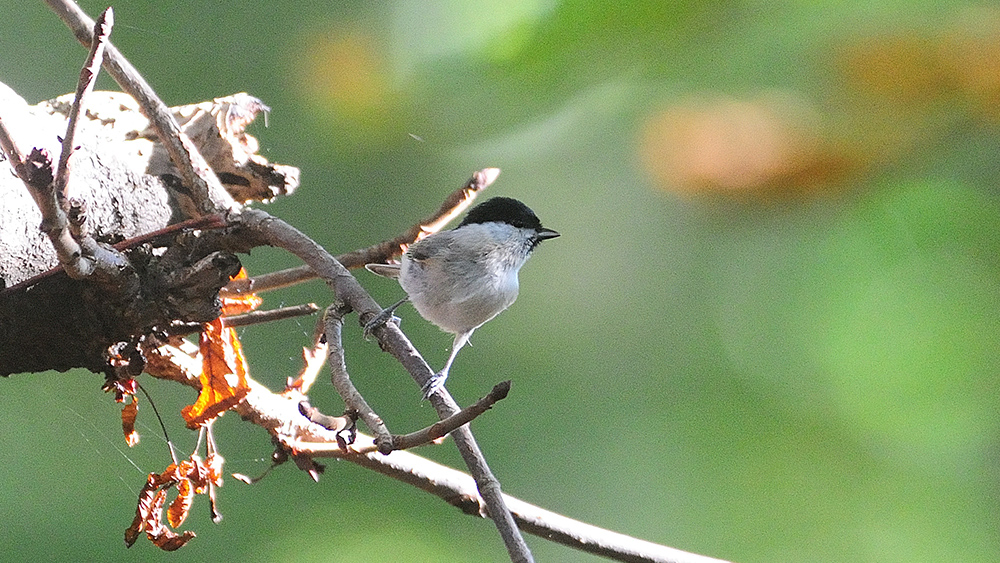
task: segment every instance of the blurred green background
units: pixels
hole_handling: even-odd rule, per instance
[[[685,550],[741,561],[995,561],[1000,559],[997,371],[1000,366],[1000,198],[1000,7],[970,2],[556,1],[143,2],[117,1],[113,41],[172,106],[247,90],[272,106],[268,127],[252,126],[267,159],[303,169],[299,192],[266,207],[337,253],[393,236],[433,209],[476,169],[496,165],[504,171],[489,193],[520,198],[563,237],[542,247],[521,273],[522,295],[511,309],[478,331],[451,371],[449,390],[466,404],[503,379],[513,379],[512,396],[473,425],[492,467],[510,494],[575,518]],[[122,443],[117,404],[99,391],[101,376],[74,372],[15,376],[0,382],[0,542],[4,556],[19,560],[504,561],[507,557],[491,523],[466,517],[435,498],[346,463],[332,462],[318,485],[288,463],[251,488],[228,478],[220,493],[221,525],[210,524],[206,500],[200,497],[186,526],[199,536],[177,554],[163,554],[143,540],[127,552],[121,542],[146,474],[168,464],[167,451],[148,408],[139,415],[143,442],[130,451]],[[40,2],[1,6],[0,79],[33,103],[72,91],[86,51]],[[352,328],[346,332],[347,362],[358,386],[395,432],[412,431],[435,418],[401,368]],[[241,331],[254,377],[276,389],[297,370],[314,321],[306,318]],[[215,425],[227,472],[258,474],[268,466],[268,436],[230,414]],[[195,397],[189,390],[145,378],[177,445],[189,452],[195,441],[176,414]],[[434,367],[443,365],[451,339],[404,306],[403,327]],[[265,307],[331,299],[324,286],[314,283],[265,296]],[[539,561],[597,561],[593,557],[529,536]],[[244,261],[252,274],[295,265],[287,254],[262,248]],[[360,281],[385,305],[402,295],[396,284],[359,272]],[[330,413],[342,408],[328,384],[319,384],[312,402]],[[451,442],[419,453],[463,468]],[[87,0],[82,6],[93,16],[106,5]]]

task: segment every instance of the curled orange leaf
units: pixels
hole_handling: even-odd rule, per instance
[[[139,443],[139,435],[135,429],[135,423],[138,408],[137,399],[133,394],[133,399],[131,403],[123,406],[121,415],[123,432],[128,446],[133,447]]]
[[[246,378],[248,367],[238,337],[233,329],[224,327],[220,318],[212,322],[204,324],[199,343],[203,362],[200,378],[202,389],[195,403],[183,408],[181,412],[189,428],[194,429],[213,419],[241,402],[250,390]]]
[[[193,502],[195,492],[189,479],[183,478],[177,484],[178,494],[174,501],[170,504],[167,510],[167,519],[170,526],[177,528],[181,526],[186,519]]]

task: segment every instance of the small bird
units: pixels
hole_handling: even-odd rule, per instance
[[[369,330],[389,319],[397,306],[409,300],[423,317],[444,331],[455,335],[451,353],[443,369],[430,378],[422,389],[425,400],[443,386],[455,357],[476,329],[510,306],[515,301],[519,290],[518,273],[539,242],[560,236],[558,232],[543,227],[534,212],[519,200],[505,197],[495,197],[473,208],[456,228],[432,234],[410,246],[403,255],[400,264],[368,264],[365,268],[376,274],[397,279],[407,297],[387,309],[365,328]]]

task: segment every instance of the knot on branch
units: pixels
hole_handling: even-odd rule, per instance
[[[54,173],[52,165],[52,159],[49,151],[43,148],[33,148],[25,160],[25,164],[28,176],[27,183],[37,189],[50,189],[54,180]]]
[[[176,318],[186,321],[207,322],[216,319],[221,311],[221,302],[217,294],[241,268],[240,260],[235,254],[222,251],[216,251],[206,256],[192,265],[177,269],[167,274],[164,280],[166,294],[166,301],[172,308]]]
[[[67,202],[67,219],[69,222],[70,226],[76,229],[78,234],[80,233],[87,220],[87,206],[86,201],[79,198],[70,198]]]

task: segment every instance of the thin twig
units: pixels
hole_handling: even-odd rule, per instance
[[[498,384],[485,396],[472,405],[464,408],[454,415],[446,418],[422,429],[405,435],[393,435],[391,440],[393,451],[409,449],[431,443],[447,435],[456,429],[470,422],[493,407],[496,402],[506,398],[510,388],[510,381],[505,381]],[[340,431],[346,426],[345,417],[336,417],[323,414],[309,404],[305,408],[300,403],[300,411],[307,408],[308,412],[302,412],[313,422],[319,424],[332,431]],[[377,451],[385,456],[390,452],[381,447],[381,442],[377,445],[373,443],[364,447],[352,447],[350,451],[361,454]]]
[[[360,268],[369,263],[383,263],[400,255],[412,243],[438,231],[460,215],[472,204],[479,192],[490,186],[500,174],[500,168],[487,168],[475,172],[462,187],[449,194],[436,213],[416,224],[399,236],[363,249],[338,255],[336,259],[348,269]]]
[[[368,427],[376,434],[376,442],[380,452],[387,454],[394,449],[393,438],[382,419],[373,410],[351,382],[346,367],[341,337],[341,329],[343,325],[343,317],[352,310],[344,302],[336,302],[327,309],[325,316],[325,332],[328,349],[328,361],[331,372],[331,379],[334,387],[341,396],[349,409],[355,410]]]
[[[249,293],[259,293],[292,286],[318,277],[308,265],[304,265],[267,273],[249,278],[242,278],[233,280],[222,290],[221,294],[238,295]]]
[[[114,18],[113,9],[109,6],[98,17],[92,32],[93,38],[87,59],[81,71],[74,100],[71,106],[66,131],[62,141],[62,147],[55,178],[55,187],[57,198],[64,202],[68,197],[67,190],[68,186],[69,168],[70,157],[75,149],[74,141],[87,96],[93,91],[103,58],[104,50],[113,26]]]
[[[417,240],[440,230],[469,207],[473,202],[479,193],[491,185],[499,175],[500,168],[487,168],[475,172],[464,185],[447,196],[438,211],[411,227],[401,235],[365,248],[342,254],[335,257],[347,269],[358,269],[369,263],[384,263],[398,257],[405,248]],[[233,280],[223,291],[233,294],[253,292],[258,293],[291,286],[314,279],[318,276],[309,265],[303,265],[253,277]]]
[[[282,307],[275,309],[254,311],[238,315],[228,316],[224,318],[224,325],[228,327],[239,327],[271,322],[291,318],[310,315],[316,313],[320,308],[314,303],[301,304],[301,305]]]
[[[122,241],[113,245],[115,249],[123,251],[147,243],[156,243],[157,239],[174,236],[181,231],[188,230],[203,230],[224,228],[229,225],[225,218],[222,214],[213,214],[187,220],[169,225],[163,228]]]
[[[394,444],[397,449],[406,449],[434,441],[458,429],[492,408],[495,403],[505,398],[509,393],[511,382],[507,380],[498,384],[485,396],[473,404],[450,416],[444,418],[438,422],[422,430],[402,436],[394,436]]]
[[[149,121],[150,126],[157,134],[178,170],[185,185],[188,189],[194,206],[189,211],[193,217],[236,209],[240,207],[227,192],[192,142],[184,135],[169,109],[157,96],[151,87],[132,65],[110,42],[105,47],[104,67],[121,88],[138,102],[141,112]],[[73,0],[45,0],[48,5],[70,29],[81,43],[88,47],[92,44],[94,21],[82,11]]]
[[[310,315],[316,313],[320,308],[313,303],[282,307],[274,309],[253,311],[237,315],[223,317],[224,325],[229,328],[235,328],[267,323],[290,318]],[[199,322],[176,322],[168,327],[163,331],[170,336],[185,336],[200,332],[204,325]]]

